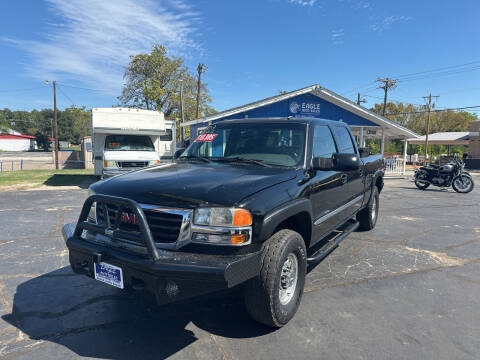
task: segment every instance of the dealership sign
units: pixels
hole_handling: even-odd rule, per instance
[[[300,102],[292,101],[289,106],[289,109],[291,113],[296,114],[310,114],[308,115],[316,114],[320,114],[320,104],[318,103]]]

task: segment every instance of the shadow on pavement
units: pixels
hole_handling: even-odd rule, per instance
[[[80,356],[99,358],[128,359],[137,358],[145,359],[150,358],[161,359],[166,358],[198,340],[195,334],[185,327],[191,322],[199,328],[211,334],[234,338],[247,338],[268,334],[272,329],[259,325],[248,316],[238,289],[226,292],[162,306],[158,306],[146,296],[117,289],[101,283],[87,277],[73,274],[69,266],[32,279],[18,285],[13,302],[12,313],[1,317],[6,321],[19,329],[32,339],[50,341],[64,346]]]
[[[43,185],[54,186],[77,186],[85,189],[95,182],[99,180],[99,177],[94,175],[70,174],[54,174],[45,181]]]

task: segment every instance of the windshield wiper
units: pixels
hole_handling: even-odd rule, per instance
[[[215,161],[222,162],[241,163],[256,164],[265,167],[271,167],[271,166],[263,162],[263,160],[257,160],[240,157],[234,157],[228,158],[222,157],[224,158],[213,158],[210,160]]]
[[[209,158],[201,156],[197,156],[189,155],[187,156],[180,156],[178,159],[196,160],[202,161],[208,163],[212,162],[211,161]]]

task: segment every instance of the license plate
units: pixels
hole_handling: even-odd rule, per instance
[[[95,275],[95,279],[108,284],[122,289],[124,288],[122,270],[121,268],[107,263],[102,262],[94,264],[95,272],[94,270]]]

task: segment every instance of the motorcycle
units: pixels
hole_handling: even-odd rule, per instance
[[[474,187],[473,177],[468,172],[464,170],[464,163],[455,155],[452,161],[442,166],[431,163],[416,170],[414,177],[414,182],[418,189],[424,190],[431,185],[442,187],[447,187],[451,186],[457,193],[468,193],[472,191]]]

